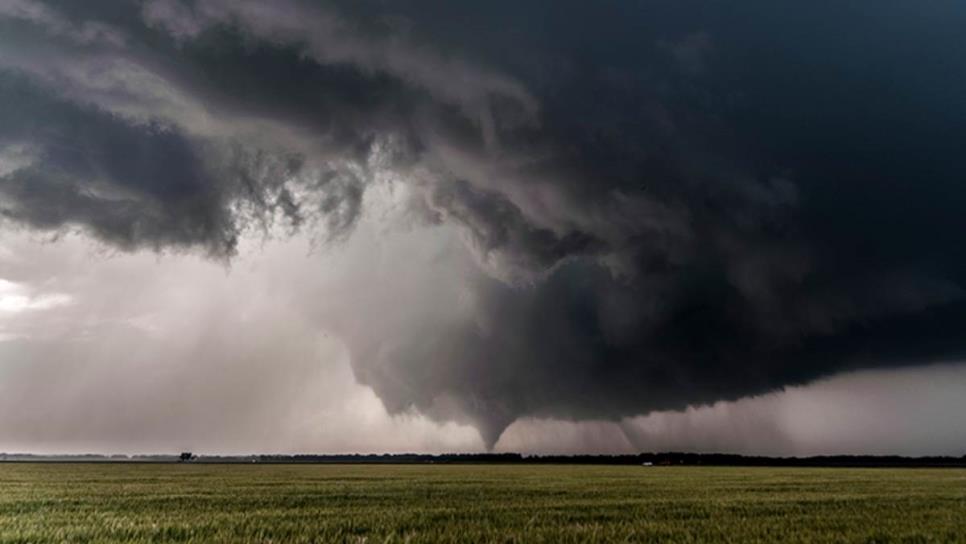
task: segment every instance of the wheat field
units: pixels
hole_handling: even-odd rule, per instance
[[[397,542],[498,542],[502,543],[639,542],[966,542],[966,469],[867,469],[476,465],[246,465],[82,463],[0,463],[0,543],[222,542],[226,543]]]

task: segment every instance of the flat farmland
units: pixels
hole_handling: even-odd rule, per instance
[[[227,543],[394,542],[881,542],[966,542],[966,469],[869,469],[478,465],[285,465],[0,463],[0,544],[63,542],[223,542]]]

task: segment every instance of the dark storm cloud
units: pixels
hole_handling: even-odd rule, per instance
[[[749,1],[734,6],[707,2],[459,2],[340,3],[152,0],[138,4],[6,2],[0,3],[4,159],[0,211],[16,222],[45,230],[77,226],[121,248],[200,247],[215,255],[231,255],[238,232],[276,217],[343,237],[353,227],[368,186],[380,182],[409,187],[413,216],[461,231],[483,273],[465,279],[472,309],[465,318],[440,320],[417,301],[405,320],[386,315],[382,307],[357,307],[333,322],[349,346],[356,375],[395,413],[414,407],[436,419],[472,421],[491,445],[507,425],[521,416],[609,419],[760,393],[860,366],[909,364],[953,357],[964,353],[966,192],[961,185],[966,167],[960,148],[966,140],[966,9],[955,3],[847,2],[828,7]]]
[[[85,111],[44,96],[41,91],[19,81],[4,81],[0,100],[9,105],[0,112],[5,137],[17,142],[27,142],[34,154],[29,165],[5,177],[0,185],[3,202],[0,206],[3,216],[36,228],[56,229],[68,224],[81,224],[108,242],[130,249],[146,244],[157,247],[201,244],[214,254],[231,253],[235,243],[235,230],[216,181],[207,175],[192,145],[179,133],[158,127],[137,128],[98,112]]]

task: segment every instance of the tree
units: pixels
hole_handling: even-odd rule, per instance
[[[179,461],[182,462],[187,462],[192,460],[196,457],[190,452],[181,452]]]

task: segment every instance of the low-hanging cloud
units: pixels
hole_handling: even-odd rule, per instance
[[[422,260],[423,272],[387,259],[354,279],[344,299],[320,301],[311,318],[346,343],[356,379],[373,389],[391,413],[415,410],[439,420],[474,423],[490,446],[519,417],[608,420],[759,394],[854,368],[924,363],[963,355],[965,257],[961,252],[966,194],[957,184],[966,166],[955,144],[966,140],[966,71],[943,68],[961,65],[966,46],[958,35],[966,10],[949,4],[918,8],[862,2],[875,16],[753,1],[732,10],[710,3],[548,3],[439,6],[431,13],[412,4],[150,0],[121,4],[0,0],[0,153],[0,216],[10,225],[57,233],[75,228],[122,250],[195,251],[230,260],[245,233],[303,230],[328,242],[351,238],[371,191],[390,191],[409,224],[459,234],[469,258],[448,253]]]

